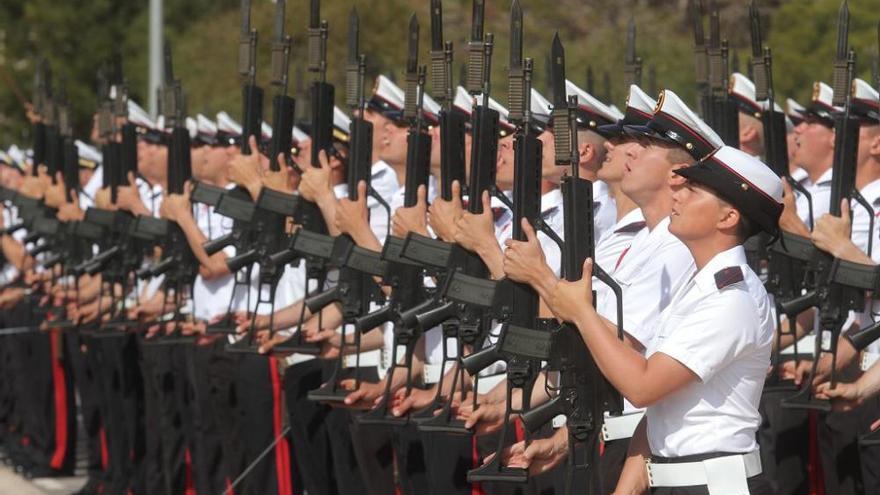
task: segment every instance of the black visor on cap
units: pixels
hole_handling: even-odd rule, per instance
[[[750,183],[727,166],[710,157],[692,166],[678,169],[674,172],[692,182],[700,184],[712,190],[719,196],[736,208],[743,215],[753,222],[765,232],[773,236],[778,235],[778,221],[783,209],[782,205],[774,200],[761,190]]]

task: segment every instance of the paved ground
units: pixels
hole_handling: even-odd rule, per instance
[[[73,493],[80,489],[86,481],[84,477],[58,478],[47,478],[28,480],[16,474],[6,466],[0,464],[0,495],[68,495]]]

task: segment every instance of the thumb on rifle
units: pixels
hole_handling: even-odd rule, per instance
[[[461,185],[458,180],[454,180],[451,185],[452,195],[452,202],[460,206],[461,204]]]
[[[527,241],[531,243],[533,242],[537,242],[537,238],[535,230],[527,218],[523,217],[521,220],[521,224],[524,235],[525,234]]]
[[[417,193],[417,202],[416,206],[422,207],[422,208],[426,207],[427,201],[427,187],[423,184],[418,186]]]
[[[366,203],[367,187],[366,181],[362,180],[358,182],[357,190],[358,194],[358,202]]]
[[[851,213],[849,201],[845,199],[841,199],[840,210],[841,215],[840,215],[842,219],[849,221],[851,217]]]

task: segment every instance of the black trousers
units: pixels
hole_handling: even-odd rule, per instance
[[[84,430],[86,437],[79,440],[85,442],[87,455],[86,462],[86,467],[89,478],[97,480],[103,480],[102,450],[101,441],[100,388],[97,381],[98,370],[91,368],[88,356],[90,352],[88,338],[75,332],[68,332],[64,336],[76,388],[80,401],[80,413]]]
[[[459,435],[434,432],[436,433],[421,433],[425,450],[425,458],[427,466],[427,476],[431,494],[450,494],[469,495],[472,489],[466,478],[468,471],[474,467],[476,461],[473,454],[473,437],[469,435]]]
[[[215,418],[222,446],[222,471],[225,485],[229,484],[244,471],[244,456],[242,446],[243,441],[242,429],[245,425],[240,422],[238,412],[241,407],[237,390],[237,377],[239,372],[241,359],[240,355],[224,352],[226,341],[224,337],[213,344],[212,356],[209,366],[209,399]]]
[[[144,492],[148,495],[163,495],[168,494],[170,489],[167,484],[163,470],[161,423],[161,406],[162,384],[161,378],[168,367],[168,356],[160,347],[144,345],[142,336],[138,340],[143,386],[143,399],[144,449],[141,464],[141,473],[143,481]]]
[[[331,411],[330,407],[324,404],[308,400],[307,395],[309,391],[319,388],[323,383],[322,361],[315,359],[290,366],[285,370],[284,379],[285,398],[289,415],[293,461],[301,475],[298,481],[309,494],[328,495],[339,493],[333,469],[334,460],[332,456],[329,442],[327,418]]]
[[[861,466],[861,470],[864,486],[864,493],[869,494],[880,493],[880,445],[865,445],[860,442],[859,447],[859,455]],[[880,418],[880,396],[874,396],[863,403],[859,410],[859,434],[862,436],[871,433],[870,427],[872,423]]]
[[[609,495],[614,491],[625,463],[628,449],[630,442],[630,438],[609,441],[604,444],[604,450],[599,460],[601,485],[603,494]]]
[[[137,365],[128,361],[130,358],[126,350],[127,336],[120,333],[115,333],[111,336],[92,336],[90,349],[93,360],[93,365],[98,371],[98,383],[101,388],[101,416],[103,420],[103,438],[107,454],[107,485],[105,489],[111,493],[122,493],[129,488],[133,474],[132,455],[133,448],[129,415],[131,408],[127,402],[129,398],[126,389],[127,366]]]
[[[774,491],[780,495],[807,495],[810,489],[807,468],[809,452],[809,417],[806,411],[781,408],[781,401],[793,395],[791,391],[764,391],[759,405],[762,421],[756,437],[761,450],[761,457],[764,474]]]
[[[247,465],[251,470],[240,486],[235,489],[235,494],[254,495],[286,495],[300,488],[292,486],[289,443],[286,437],[282,437],[270,453],[262,457],[263,452],[280,436],[281,392],[281,378],[274,359],[254,354],[243,354],[241,360],[241,364],[237,379],[237,389],[239,396],[239,420],[243,426],[242,437],[242,447]]]
[[[391,442],[391,429],[386,427],[364,426],[357,423],[357,418],[362,412],[339,408],[334,408],[328,416],[328,432],[334,463],[334,472],[337,479],[339,492],[343,494],[354,493],[365,493],[373,495],[382,495],[394,492],[394,457]],[[360,368],[360,378],[365,381],[374,382],[378,381],[378,371],[374,368]],[[335,362],[327,362],[324,366],[326,382],[335,366]],[[346,377],[354,375],[355,369],[346,369]]]

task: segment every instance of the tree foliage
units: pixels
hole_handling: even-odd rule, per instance
[[[40,55],[49,59],[57,80],[63,78],[77,117],[77,134],[85,137],[95,104],[95,75],[97,68],[117,51],[123,56],[125,75],[132,97],[144,103],[147,93],[147,0],[126,1],[112,0],[6,0],[0,3],[0,16],[7,21],[0,32],[0,146],[29,141],[29,132],[15,88],[29,100],[35,62]],[[547,61],[551,37],[558,31],[566,47],[568,78],[585,87],[588,66],[593,71],[593,93],[622,107],[626,90],[622,87],[625,27],[631,16],[638,26],[638,53],[644,59],[643,87],[652,93],[667,87],[693,102],[694,80],[691,23],[686,17],[686,0],[557,0],[553,2],[521,0],[525,13],[525,55],[534,59],[536,89],[548,90]],[[164,0],[165,34],[172,46],[176,76],[182,79],[190,114],[226,111],[237,117],[240,113],[240,80],[236,71],[240,13],[237,0]],[[773,50],[776,93],[808,101],[813,81],[830,79],[839,0],[760,1],[767,43]],[[340,88],[338,99],[341,104],[345,68],[347,15],[356,6],[361,17],[361,49],[367,56],[369,78],[381,72],[401,79],[406,50],[406,28],[409,14],[415,11],[421,24],[421,63],[428,63],[429,35],[428,0],[323,0],[321,16],[329,21],[328,79]],[[311,76],[306,70],[308,2],[288,0],[286,26],[294,41],[289,90],[302,102]],[[869,79],[877,47],[876,21],[880,0],[852,1],[851,44],[859,56],[859,75]],[[505,102],[509,22],[509,3],[488,0],[486,31],[495,33],[492,79],[493,96]],[[747,2],[739,0],[718,1],[722,14],[722,30],[743,73],[750,57]],[[455,44],[455,80],[459,78],[470,26],[471,0],[445,0],[444,5],[444,37]],[[254,0],[252,20],[259,33],[258,82],[272,95],[268,80],[274,6],[270,0]],[[267,117],[271,98],[267,97],[265,113]]]

